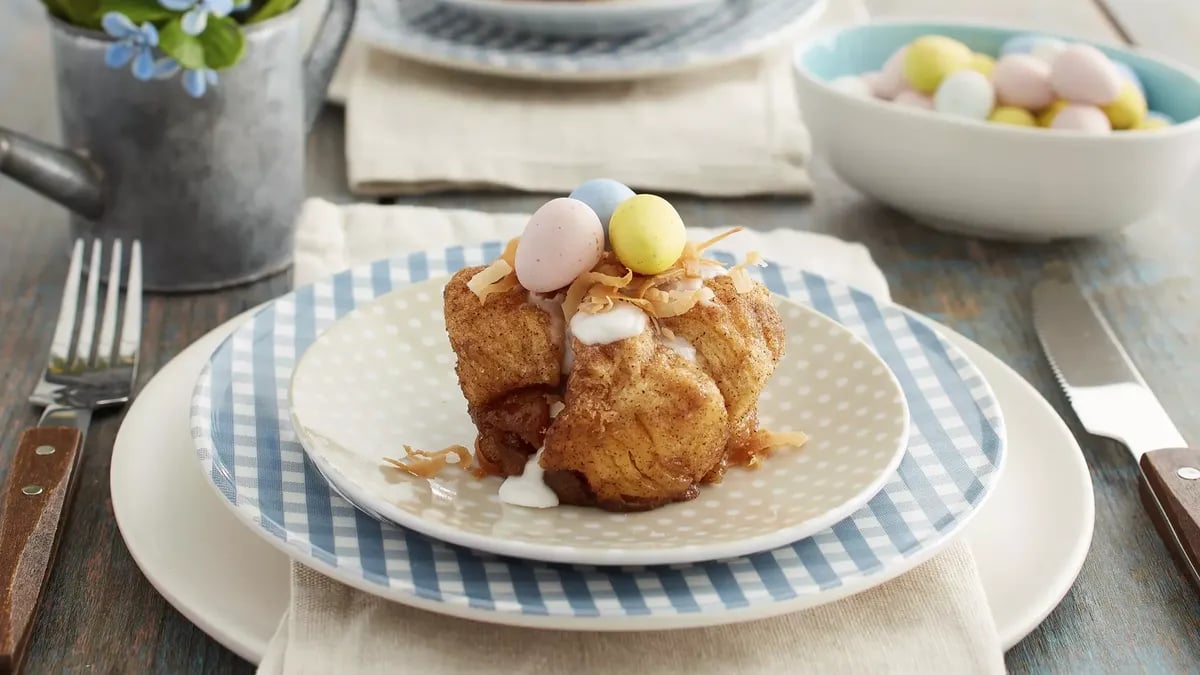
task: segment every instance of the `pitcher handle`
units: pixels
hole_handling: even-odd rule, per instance
[[[304,66],[304,96],[306,129],[310,130],[318,117],[325,101],[327,90],[339,61],[351,34],[358,4],[357,0],[330,0],[329,6],[308,51]]]

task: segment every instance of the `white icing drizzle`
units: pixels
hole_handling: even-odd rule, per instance
[[[647,316],[641,309],[629,303],[617,301],[612,308],[606,311],[593,314],[578,312],[573,316],[570,325],[570,333],[581,342],[588,345],[607,344],[639,335],[647,328]]]
[[[696,351],[693,345],[687,340],[681,337],[673,335],[669,337],[660,334],[659,339],[662,344],[675,352],[685,359],[693,363],[696,363]]]
[[[532,292],[528,292],[528,301],[533,305],[544,311],[550,316],[551,324],[550,328],[553,333],[560,336],[563,347],[563,354],[559,372],[569,373],[573,365],[574,357],[570,337],[570,333],[567,328],[562,309],[562,304],[565,299],[565,295],[560,293],[552,297],[548,297]]]
[[[565,408],[565,404],[561,401],[556,401],[549,406],[549,412],[551,419],[556,418]]]
[[[533,508],[549,508],[559,506],[558,496],[544,483],[544,472],[539,462],[543,452],[544,448],[540,448],[527,462],[521,475],[507,477],[501,486],[498,495],[501,502],[512,505]]]
[[[560,373],[567,374],[571,373],[574,363],[574,352],[570,333],[568,330],[564,337],[564,350]]]

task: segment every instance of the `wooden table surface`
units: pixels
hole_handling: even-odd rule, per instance
[[[1200,177],[1176,205],[1120,234],[1084,241],[1039,245],[993,243],[938,234],[865,200],[817,165],[815,199],[674,200],[688,223],[711,225],[738,223],[764,228],[784,226],[825,232],[865,243],[886,274],[898,301],[954,328],[990,350],[1028,379],[1066,418],[1086,451],[1096,496],[1096,528],[1090,555],[1070,594],[1039,628],[1005,655],[1009,669],[1016,672],[1179,672],[1200,670],[1200,601],[1167,557],[1136,497],[1134,464],[1123,447],[1084,434],[1066,405],[1040,352],[1030,323],[1029,292],[1045,265],[1066,261],[1084,280],[1184,435],[1200,444],[1200,233],[1194,220],[1200,211]],[[28,672],[250,672],[252,667],[219,645],[175,611],[146,581],[126,550],[113,518],[108,489],[109,459],[120,416],[112,414],[94,423],[60,555],[35,630]],[[65,212],[0,177],[0,433],[0,475],[21,429],[37,420],[26,400],[45,357],[61,291],[68,238]],[[1136,44],[1200,66],[1200,4],[1181,0],[867,0],[873,15],[978,18]],[[0,123],[43,138],[56,138],[57,125],[46,23],[37,0],[7,0],[0,4]],[[147,298],[141,384],[191,342],[238,312],[287,291],[290,279],[285,274],[257,284],[217,293]],[[339,201],[354,200],[346,191],[340,110],[328,109],[309,140],[309,193]],[[457,194],[423,197],[414,202],[495,210],[532,210],[546,196]]]

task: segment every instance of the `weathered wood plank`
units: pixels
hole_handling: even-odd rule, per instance
[[[1193,67],[1200,65],[1200,12],[1200,5],[1194,2],[1170,0],[1098,0],[1121,26],[1131,42],[1152,52],[1169,56]]]
[[[817,165],[817,201],[774,199],[716,201],[673,197],[687,222],[706,225],[743,224],[756,228],[791,227],[827,232],[866,243],[886,273],[899,301],[948,324],[983,344],[1023,374],[1065,415],[1085,444],[1097,495],[1097,527],[1092,552],[1077,585],[1045,624],[1006,656],[1013,672],[1080,671],[1185,671],[1200,663],[1195,597],[1172,566],[1141,511],[1132,482],[1135,469],[1123,448],[1083,436],[1055,385],[1029,325],[1028,295],[1043,266],[1061,261],[1071,263],[1098,298],[1137,362],[1188,438],[1200,441],[1199,281],[1195,273],[1200,237],[1189,220],[1200,205],[1196,190],[1172,209],[1122,234],[1090,241],[1047,245],[998,245],[935,233],[862,198]],[[97,421],[85,452],[84,473],[33,646],[30,672],[93,670],[97,672],[247,672],[251,669],[177,614],[144,580],[122,544],[108,505],[108,459],[119,416]],[[35,417],[24,401],[47,347],[63,274],[53,263],[67,247],[64,213],[22,189],[0,179],[4,239],[0,248],[0,358],[8,368],[0,382],[0,479],[17,431]],[[56,128],[47,42],[36,0],[17,0],[0,5],[0,122],[36,135],[52,137]],[[238,311],[286,290],[287,278],[283,276],[226,293],[150,298],[141,382],[190,342]],[[1116,37],[1103,12],[1088,0],[1049,3],[1038,0],[869,0],[873,14],[978,18],[1112,40]],[[338,201],[352,201],[345,184],[341,113],[327,110],[309,142],[309,191]],[[406,202],[500,211],[531,211],[546,195],[431,195]],[[1148,3],[1109,0],[1137,42],[1157,49],[1156,38],[1172,50],[1186,29],[1165,28],[1129,14]],[[1188,11],[1185,0],[1152,0],[1160,15]]]

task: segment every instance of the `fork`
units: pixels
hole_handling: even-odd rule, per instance
[[[81,238],[75,242],[46,370],[29,400],[44,409],[38,425],[23,431],[10,466],[0,514],[0,675],[19,672],[30,639],[39,599],[49,578],[84,441],[94,410],[121,405],[129,400],[136,372],[141,331],[141,250],[139,241],[133,240],[123,303],[119,302],[123,247],[118,239],[112,245],[103,313],[98,313],[98,296],[102,257],[102,243],[97,239],[91,246],[90,264],[83,296],[79,298],[85,242]],[[121,303],[125,306],[118,334],[118,315]]]

